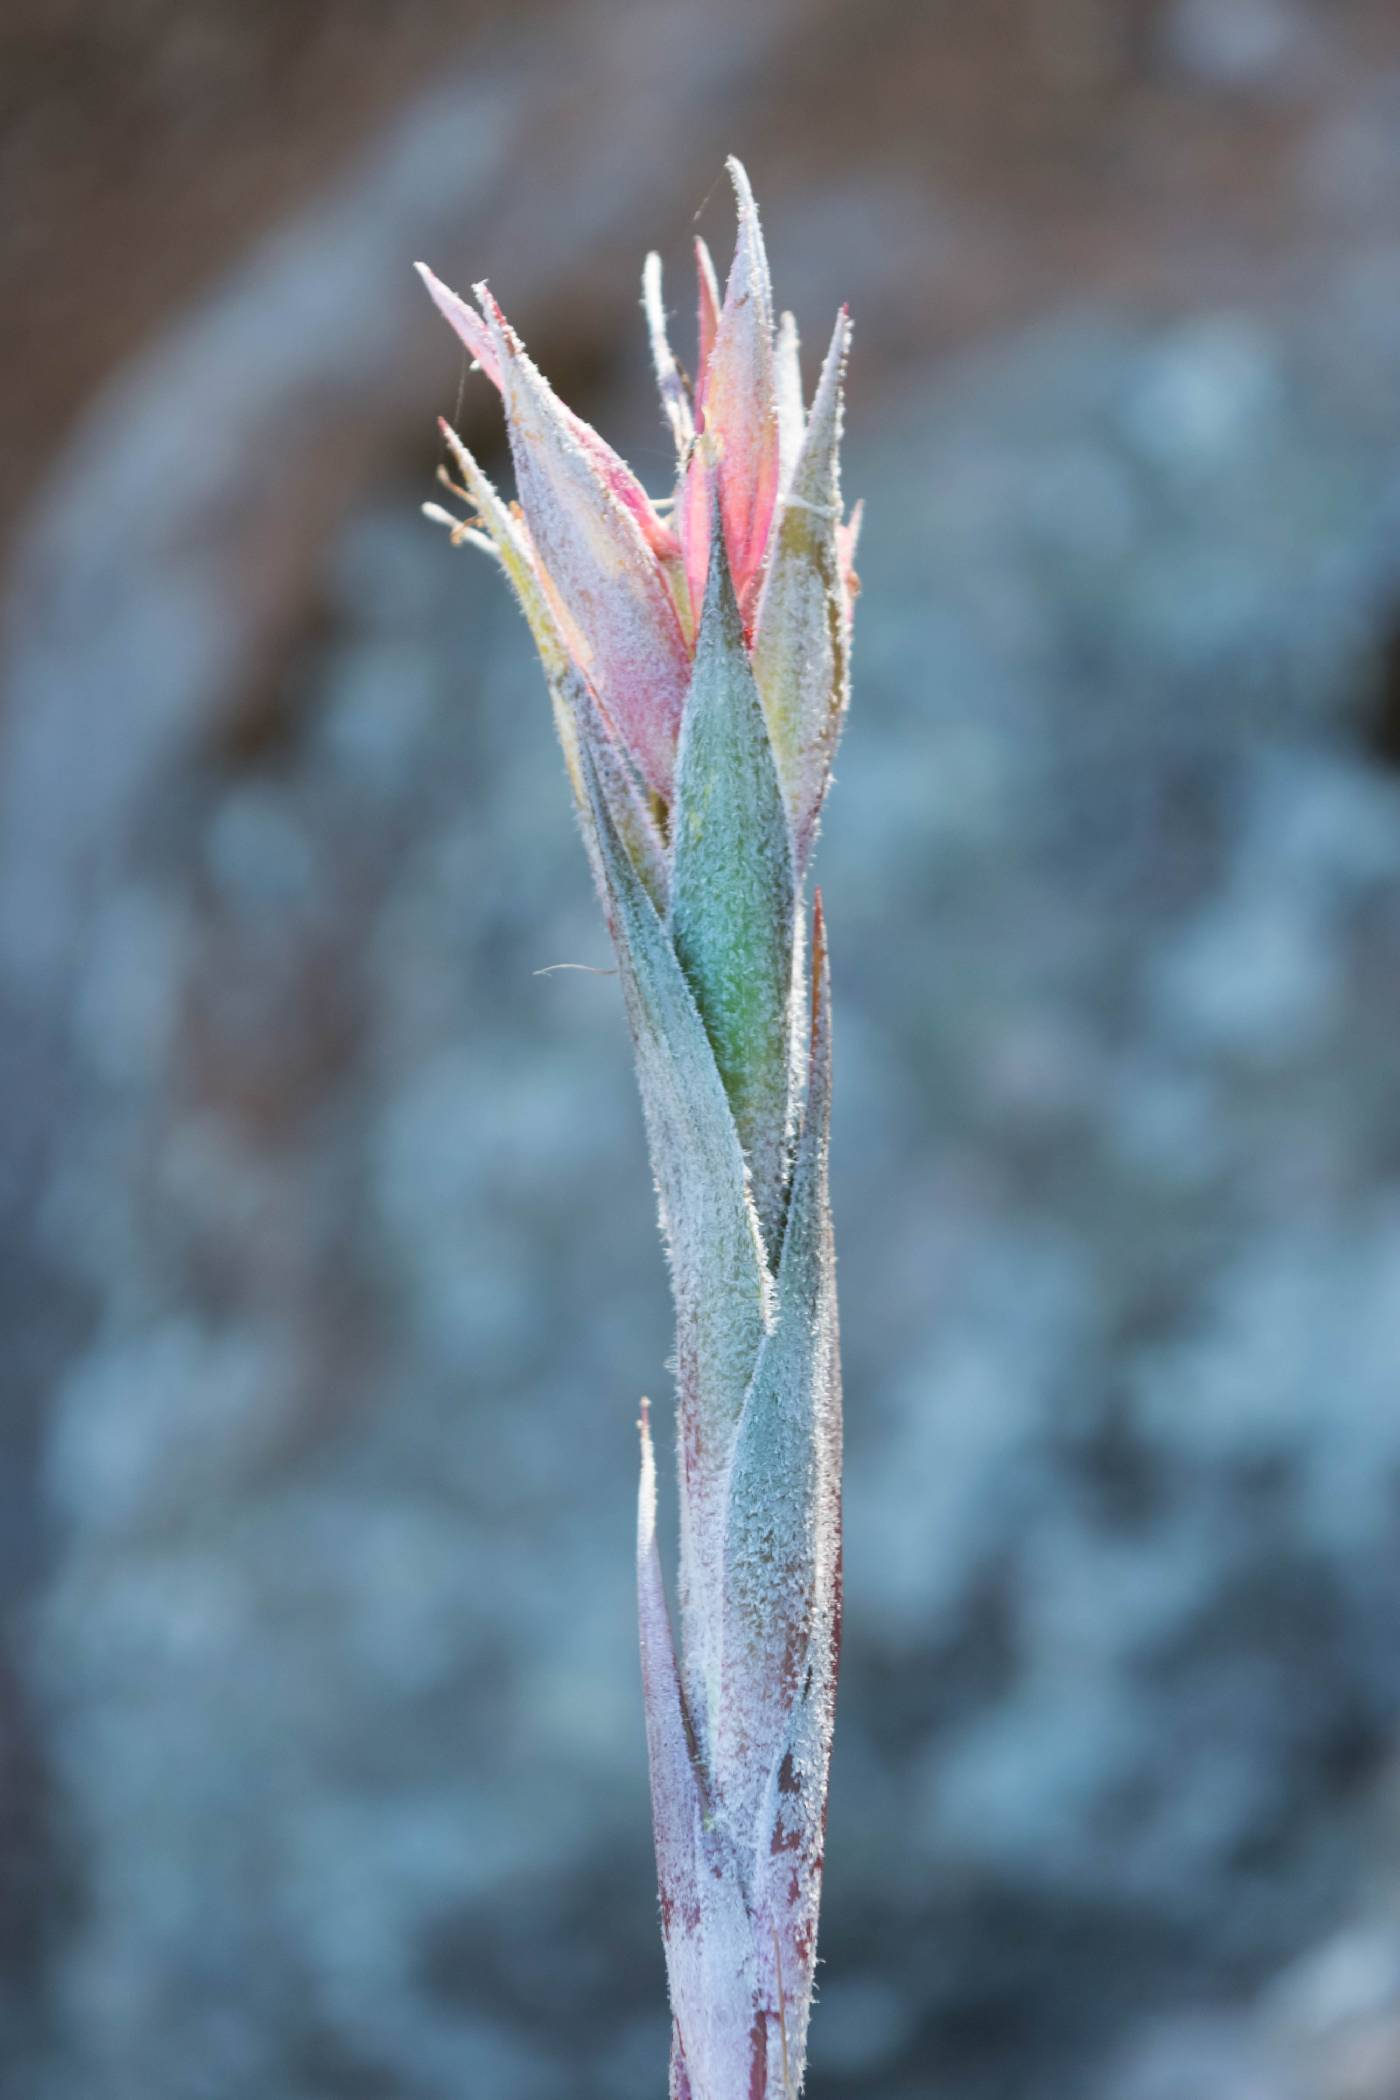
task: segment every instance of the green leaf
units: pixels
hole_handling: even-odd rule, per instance
[[[849,695],[849,616],[840,537],[839,451],[842,421],[841,388],[850,335],[849,318],[843,310],[837,321],[799,453],[775,521],[757,617],[753,661],[793,827],[800,873],[809,860]]]
[[[714,1730],[714,1786],[746,1831],[759,1819],[784,1750],[791,1747],[797,1709],[827,1681],[839,1582],[841,1397],[834,1260],[827,1173],[830,1091],[829,994],[825,942],[818,897],[813,946],[813,1026],[807,1098],[777,1279],[777,1317],[761,1349],[737,1431],[729,1480],[723,1550],[724,1632]]]
[[[588,742],[579,742],[579,762],[592,819],[593,846],[629,1017],[676,1308],[681,1465],[681,1606],[687,1693],[698,1735],[706,1737],[719,1635],[718,1533],[723,1521],[724,1484],[733,1435],[769,1320],[772,1290],[736,1128],[705,1027],[669,936],[621,842]]]
[[[703,1018],[752,1176],[754,1200],[766,1246],[775,1257],[781,1223],[789,1148],[792,1050],[790,1018],[794,971],[795,880],[789,827],[765,719],[749,660],[721,532],[715,518],[705,603],[681,732],[672,820],[671,927],[676,953]]]

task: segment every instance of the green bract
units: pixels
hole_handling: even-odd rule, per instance
[[[776,1249],[784,1201],[791,1077],[791,1012],[796,891],[788,822],[765,719],[747,649],[722,539],[716,538],[681,733],[672,816],[671,928],[677,954],[703,1016],[752,1176],[754,1199],[766,1247]]]

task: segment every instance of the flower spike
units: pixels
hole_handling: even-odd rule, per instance
[[[428,292],[504,402],[519,501],[508,505],[446,425],[465,520],[427,506],[462,541],[490,548],[518,597],[543,665],[591,867],[616,953],[633,1045],[675,1307],[680,1562],[674,1630],[661,1571],[649,1407],[642,1402],[637,1561],[642,1677],[662,1929],[672,2009],[670,2100],[798,2100],[812,1998],[840,1621],[840,1372],[827,1165],[830,1100],[829,977],[820,894],[805,951],[803,887],[846,700],[857,511],[842,523],[838,463],[848,319],[840,317],[809,414],[804,411],[795,322],[785,314],[775,339],[767,262],[747,176],[731,161],[740,228],[723,300],[706,248],[698,242],[699,357],[693,394],[668,342],[658,258],[646,262],[642,297],[658,384],[678,456],[676,503],[668,520],[613,450],[554,395],[483,284],[470,307],[424,269]]]

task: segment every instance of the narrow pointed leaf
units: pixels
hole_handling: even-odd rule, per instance
[[[666,853],[640,784],[617,735],[574,662],[565,620],[538,568],[528,537],[462,440],[445,422],[439,423],[469,498],[475,505],[483,527],[517,595],[545,670],[559,736],[597,882],[601,883],[591,815],[577,753],[580,737],[589,742],[607,802],[627,851],[657,909],[665,910],[668,879]]]
[[[437,277],[426,264],[420,261],[414,266],[439,311],[469,351],[473,359],[499,389],[501,385],[500,361],[489,331],[479,314]]]
[[[648,543],[661,558],[674,559],[677,551],[674,537],[655,511],[639,481],[616,452],[588,424],[556,399],[556,410],[618,500],[634,516]],[[414,266],[440,312],[470,352],[474,361],[499,390],[505,390],[500,335],[508,332],[495,302],[486,297],[491,318],[487,320],[436,277],[427,265],[419,261]]]
[[[786,491],[802,445],[805,423],[805,414],[800,361],[800,344],[795,319],[791,312],[785,310],[780,319],[775,347],[775,388],[778,431],[779,471],[778,479],[780,495]]]
[[[827,965],[819,915],[814,946],[814,1022],[806,1109],[796,1155],[778,1276],[775,1322],[762,1347],[738,1427],[730,1475],[724,1543],[725,1623],[720,1702],[714,1725],[715,1784],[741,1825],[751,1825],[783,1745],[807,1669],[810,1632],[834,1558],[832,1494],[840,1408],[834,1265],[827,1184],[830,1080]]]
[[[787,1162],[795,890],[787,817],[721,540],[717,534],[678,757],[672,823],[671,923],[676,951],[704,1021],[749,1165],[765,1246],[775,1253]]]
[[[768,2002],[783,2009],[767,2026],[769,2089],[800,2086],[814,1971],[841,1612],[841,1401],[834,1261],[827,1184],[830,1089],[830,1019],[825,941],[819,896],[813,920],[813,1026],[808,1097],[779,1276],[777,1321],[760,1357],[736,1441],[725,1548],[726,1638],[716,1739],[715,1789],[752,1832],[751,1891]]]
[[[647,322],[655,374],[662,403],[677,449],[678,457],[683,460],[695,434],[690,397],[669,342],[662,291],[662,268],[660,256],[653,251],[646,258],[643,275],[643,305]]]
[[[641,1669],[663,1934],[669,1942],[675,1930],[697,1931],[704,1897],[697,1880],[698,1835],[710,1811],[695,1760],[694,1746],[678,1672],[656,1538],[656,1477],[648,1407],[644,1400],[640,1422],[641,1456],[638,1505],[637,1572]]]
[[[843,311],[835,328],[792,479],[780,510],[756,622],[753,661],[795,838],[799,872],[809,857],[849,691],[849,611],[840,537],[839,447],[841,432],[841,387],[850,327]]]
[[[560,418],[589,460],[605,486],[631,516],[654,554],[661,560],[675,560],[678,551],[675,536],[656,511],[643,486],[624,460],[591,425],[560,401],[533,365],[531,372],[550,397],[552,412]],[[485,284],[474,287],[487,317],[487,325],[496,338],[519,351],[523,348]]]
[[[601,884],[591,817],[578,756],[579,721],[578,690],[585,684],[573,661],[562,613],[538,568],[528,536],[462,440],[442,418],[438,426],[453,456],[465,492],[475,506],[484,531],[511,584],[529,626],[546,676],[556,727],[597,884]]]
[[[539,559],[576,625],[587,653],[586,668],[647,784],[665,797],[669,792],[688,669],[687,653],[669,588],[636,518],[550,389],[491,304],[487,316],[499,360],[519,497]]]
[[[716,491],[715,450],[709,438],[701,433],[690,448],[678,486],[675,517],[681,545],[683,569],[690,616],[687,631],[693,646],[701,615],[709,569],[712,519]]]
[[[604,901],[616,948],[631,1029],[676,1308],[681,1482],[681,1609],[685,1635],[686,1686],[694,1724],[704,1747],[714,1689],[720,1624],[717,1599],[723,1476],[734,1428],[769,1319],[771,1287],[735,1124],[705,1027],[668,935],[622,845],[586,742],[579,748],[603,869]]]
[[[696,408],[703,403],[709,366],[717,332],[721,302],[717,276],[711,254],[703,238],[697,236],[694,243],[697,273],[698,307],[698,372],[696,388]]]
[[[835,1576],[831,1586],[834,1606],[814,1618],[808,1650],[809,1668],[791,1720],[786,1746],[771,1772],[760,1825],[753,1897],[756,1946],[772,1950],[773,1964],[761,1984],[770,2002],[784,2005],[783,2020],[767,2026],[769,2092],[801,2091],[815,1973],[817,1936],[825,1849],[827,1796],[840,1639],[840,1580],[839,1510]]]
[[[717,1825],[696,1750],[676,1663],[655,1535],[655,1468],[646,1403],[641,1417],[641,1469],[638,1512],[638,1589],[643,1688],[662,1929],[675,2029],[672,2056],[672,2092],[696,2100],[723,2100],[728,2093],[749,2094],[758,1976],[742,1872],[725,1832]]]
[[[735,255],[707,367],[704,400],[704,427],[717,444],[722,517],[736,593],[742,606],[747,604],[760,572],[777,493],[778,471],[778,434],[771,285],[756,207],[743,165],[732,158],[728,164],[738,200],[739,228]]]

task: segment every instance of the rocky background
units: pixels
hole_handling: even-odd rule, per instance
[[[849,1408],[848,1620],[812,2100],[1397,2100],[1400,2080],[1400,22],[1389,0],[1059,0],[419,4],[12,0],[0,27],[5,581],[0,767],[0,1599],[0,2091],[6,2100],[656,2100],[666,2047],[629,1586],[636,1396],[665,1394],[669,1308],[615,984],[547,964],[608,962],[525,634],[491,569],[421,523],[441,410],[489,448],[495,409],[407,274],[417,253],[460,282],[486,272],[553,378],[658,478],[667,445],[648,393],[635,272],[650,243],[680,272],[693,218],[727,254],[726,150],[750,163],[779,280],[815,351],[841,297],[857,314],[847,486],[868,499],[855,705],[819,861],[833,930],[839,1061],[835,1168]]]

